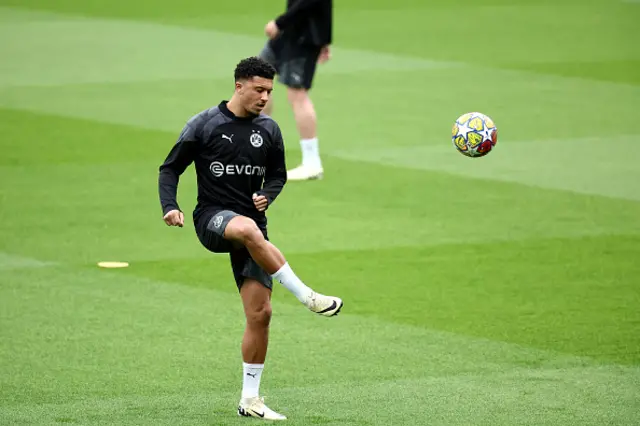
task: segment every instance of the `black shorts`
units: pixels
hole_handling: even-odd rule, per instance
[[[228,210],[211,209],[200,214],[195,224],[197,236],[204,247],[210,251],[216,253],[229,253],[232,268],[237,287],[240,289],[246,277],[247,278],[255,279],[266,287],[272,289],[272,277],[258,265],[253,259],[245,247],[238,248],[233,246],[232,242],[224,238],[224,232],[230,220],[240,215],[232,211]],[[267,228],[258,226],[267,240]]]
[[[303,88],[309,90],[312,85],[317,63],[321,48],[316,46],[300,45],[286,40],[278,39],[268,41],[260,53],[259,56],[276,68],[279,81],[286,86],[292,88]]]

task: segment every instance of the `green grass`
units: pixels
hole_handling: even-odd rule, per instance
[[[293,425],[574,425],[633,425],[640,420],[640,204],[637,111],[640,100],[637,41],[640,4],[617,2],[469,0],[429,2],[337,1],[334,59],[319,70],[313,95],[320,118],[319,134],[326,174],[322,182],[289,183],[269,213],[271,237],[306,283],[346,300],[343,313],[332,321],[310,315],[282,287],[276,286],[270,350],[261,388],[270,406],[288,415]],[[200,0],[181,2],[146,2],[0,1],[0,8],[0,104],[0,424],[246,424],[233,412],[240,392],[240,339],[245,321],[226,255],[211,255],[198,243],[189,216],[184,230],[164,226],[157,196],[157,170],[187,118],[231,94],[230,75],[239,57],[260,51],[263,24],[284,7],[284,2],[204,3]],[[471,160],[457,154],[448,139],[453,119],[475,109],[493,116],[500,130],[500,143],[488,157]],[[290,166],[300,158],[295,126],[281,86],[275,86],[276,118],[282,125]],[[181,180],[180,205],[189,212],[195,204],[195,180],[191,169]],[[107,271],[94,266],[100,260],[129,260],[129,269]]]

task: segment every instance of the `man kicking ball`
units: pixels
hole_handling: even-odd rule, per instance
[[[306,285],[297,277],[278,248],[269,242],[265,211],[275,200],[287,180],[283,139],[276,121],[261,113],[270,98],[275,70],[268,62],[256,57],[240,60],[235,70],[235,91],[230,99],[200,113],[189,120],[160,168],[159,179],[159,193],[165,223],[170,226],[184,226],[184,216],[177,203],[177,189],[180,176],[191,163],[195,164],[198,186],[198,201],[193,214],[194,225],[200,242],[210,251],[218,253],[229,253],[232,269],[242,301],[246,318],[246,325],[242,342],[243,370],[243,387],[238,409],[238,415],[283,421],[286,417],[268,408],[259,395],[259,387],[267,350],[271,308],[272,279],[276,279],[311,311],[324,316],[333,316],[338,314],[344,303],[340,298],[319,294]]]

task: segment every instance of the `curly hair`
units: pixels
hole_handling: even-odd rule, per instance
[[[241,60],[237,65],[234,72],[235,81],[243,80],[247,80],[253,77],[261,77],[272,80],[276,72],[275,68],[270,64],[261,58],[255,56],[247,58]]]

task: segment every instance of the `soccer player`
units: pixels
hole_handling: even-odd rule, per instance
[[[159,170],[159,194],[165,223],[170,226],[184,226],[184,216],[177,202],[177,188],[180,176],[191,163],[195,164],[198,186],[197,204],[192,215],[196,233],[202,245],[212,252],[229,253],[232,269],[244,308],[246,323],[242,344],[243,368],[243,387],[238,409],[238,415],[281,421],[286,417],[268,408],[259,395],[259,387],[267,350],[271,307],[272,279],[276,279],[311,311],[324,316],[337,315],[344,303],[340,298],[319,294],[303,283],[295,274],[278,248],[268,241],[265,211],[275,200],[287,180],[283,141],[279,127],[269,116],[261,114],[271,95],[275,69],[261,58],[253,57],[239,61],[235,70],[235,90],[231,99],[191,117]]]
[[[288,172],[288,180],[300,180],[319,179],[323,177],[323,168],[319,152],[316,111],[309,95],[317,64],[325,62],[330,59],[330,44],[332,40],[332,0],[287,0],[287,11],[265,25],[265,32],[269,39],[259,55],[273,65],[277,71],[279,81],[287,87],[287,97],[293,111],[299,134],[302,153],[302,164]],[[271,115],[273,104],[269,102],[265,110],[266,114]]]

